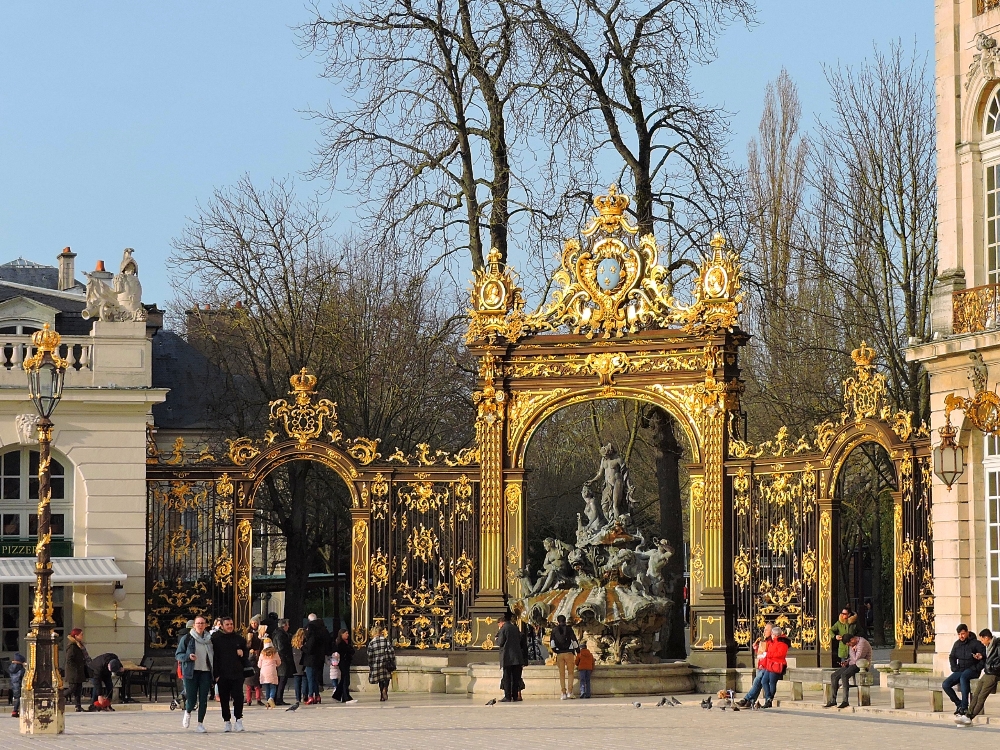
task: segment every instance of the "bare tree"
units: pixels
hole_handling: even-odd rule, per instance
[[[335,2],[327,15],[314,4],[312,20],[299,28],[302,47],[322,57],[325,76],[338,83],[352,103],[346,110],[336,103],[316,115],[325,123],[314,172],[365,193],[366,216],[398,243],[411,243],[419,249],[432,242],[448,253],[468,251],[473,269],[482,268],[489,247],[496,247],[506,261],[512,224],[523,214],[536,214],[544,198],[520,170],[522,161],[534,161],[530,139],[545,137],[538,127],[536,99],[550,77],[543,58],[524,56],[521,42],[521,21],[506,0],[368,0],[362,3]]]
[[[262,190],[245,177],[235,187],[216,191],[175,242],[171,261],[177,268],[178,306],[187,311],[187,339],[203,351],[219,373],[218,381],[206,383],[209,419],[224,437],[262,434],[268,426],[268,403],[287,396],[290,375],[305,367],[317,376],[317,389],[342,402],[340,415],[346,430],[410,452],[416,442],[446,435],[459,442],[464,434],[453,425],[468,420],[468,390],[454,374],[459,342],[453,319],[441,313],[444,290],[428,282],[425,272],[392,266],[399,256],[332,240],[328,223],[317,201],[298,201],[289,182],[277,182]],[[301,620],[308,574],[324,557],[342,570],[349,550],[346,487],[331,493],[331,480],[319,466],[304,461],[290,463],[268,478],[260,502],[266,518],[285,536],[286,616],[295,623]],[[332,546],[332,553],[314,556],[316,550]],[[397,268],[390,283],[390,267]]]
[[[767,88],[758,136],[748,144],[743,213],[747,225],[748,327],[754,335],[742,361],[748,382],[744,405],[757,438],[770,437],[782,425],[799,434],[808,434],[814,425],[839,410],[839,382],[842,377],[844,341],[835,286],[816,269],[810,243],[816,222],[810,208],[807,180],[811,143],[801,131],[801,107],[796,86],[784,70]]]
[[[590,135],[589,159],[612,154],[624,164],[621,176],[624,189],[633,195],[633,210],[642,233],[652,232],[657,224],[678,234],[680,250],[668,246],[669,262],[676,270],[678,259],[693,252],[696,259],[708,235],[724,223],[730,201],[729,185],[734,181],[723,154],[727,123],[721,111],[701,103],[690,83],[691,64],[711,60],[719,32],[734,19],[750,20],[754,8],[750,0],[661,0],[650,5],[620,0],[522,0],[523,13],[530,21],[535,49],[552,49],[556,55],[557,86],[553,90],[563,107],[562,120],[574,123],[577,132]]]
[[[905,361],[904,347],[910,337],[925,339],[929,336],[932,283],[937,264],[936,132],[933,79],[925,63],[896,44],[886,54],[876,51],[873,61],[854,68],[827,69],[834,113],[831,120],[820,125],[820,151],[812,182],[831,218],[829,240],[837,252],[823,251],[823,274],[833,280],[844,300],[845,320],[851,320],[850,328],[874,343],[885,360],[892,393],[898,403],[913,413],[916,422],[929,418],[928,380],[919,363]]]

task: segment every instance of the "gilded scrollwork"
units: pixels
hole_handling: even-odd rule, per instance
[[[844,403],[845,409],[842,417],[843,423],[853,419],[858,425],[865,419],[877,418],[888,421],[891,410],[886,402],[887,392],[887,384],[886,377],[877,371],[873,363],[876,353],[863,341],[861,345],[851,353],[855,366],[855,376],[844,381]]]
[[[348,441],[346,450],[348,454],[358,461],[362,465],[367,465],[379,459],[382,455],[377,450],[379,439],[357,438],[352,441]]]
[[[372,554],[371,565],[371,578],[372,584],[379,593],[388,585],[389,575],[388,556],[380,547]]]

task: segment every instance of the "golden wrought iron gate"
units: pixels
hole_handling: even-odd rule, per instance
[[[783,428],[773,440],[755,446],[735,438],[729,443],[727,474],[732,490],[734,636],[742,664],[750,665],[749,646],[769,621],[787,628],[793,649],[813,654],[817,662],[832,648],[828,630],[843,602],[835,602],[840,536],[836,484],[850,452],[867,443],[876,443],[887,451],[897,477],[893,514],[895,644],[900,656],[923,647],[932,648],[934,639],[931,511],[930,442],[927,427],[913,428],[911,413],[893,410],[887,401],[885,377],[876,371],[873,351],[863,343],[853,353],[856,375],[844,383],[844,410],[838,422],[828,420],[815,427],[814,435],[791,440]]]
[[[151,434],[147,452],[147,648],[160,649],[172,646],[185,622],[197,614],[213,615],[232,614],[240,627],[249,622],[253,599],[254,498],[268,473],[291,461],[314,461],[329,467],[344,481],[350,493],[352,531],[349,620],[355,644],[365,644],[370,626],[386,626],[398,648],[461,649],[471,643],[470,610],[476,591],[475,573],[478,559],[479,473],[475,448],[452,454],[419,445],[412,456],[397,451],[383,459],[377,442],[366,438],[346,439],[337,428],[336,405],[315,393],[316,378],[304,370],[291,378],[291,399],[271,403],[271,418],[285,433],[269,432],[261,439],[242,438],[229,442],[226,451],[189,451],[179,438],[170,453],[160,453]]]
[[[414,454],[381,456],[377,441],[342,436],[333,402],[316,397],[316,379],[304,370],[291,378],[292,399],[272,402],[271,417],[282,431],[229,442],[227,450],[191,452],[179,440],[170,453],[159,453],[151,439],[148,460],[147,622],[151,649],[169,646],[179,626],[196,613],[233,613],[240,625],[249,621],[252,600],[254,497],[267,474],[288,461],[317,461],[334,470],[350,490],[352,523],[350,619],[354,643],[363,645],[373,624],[387,626],[396,647],[440,650],[493,649],[496,627],[525,563],[525,451],[533,432],[554,412],[569,405],[602,398],[629,398],[664,408],[682,429],[690,456],[691,661],[706,666],[734,666],[744,657],[755,635],[769,619],[789,627],[796,650],[817,655],[829,647],[839,535],[835,485],[848,454],[863,443],[876,442],[888,452],[898,476],[894,520],[897,646],[914,648],[934,641],[931,556],[929,437],[925,428],[913,429],[911,415],[893,410],[887,403],[885,379],[873,367],[874,353],[864,345],[854,352],[856,375],[845,384],[843,416],[794,441],[784,431],[760,446],[744,442],[733,428],[740,411],[739,351],[749,338],[739,328],[741,269],[738,256],[717,235],[701,265],[690,305],[675,300],[653,235],[640,236],[625,214],[629,201],[613,189],[594,200],[596,214],[577,240],[566,241],[550,299],[536,313],[528,313],[513,271],[494,250],[473,281],[467,344],[480,361],[473,399],[477,407],[475,447],[451,455],[420,444]]]

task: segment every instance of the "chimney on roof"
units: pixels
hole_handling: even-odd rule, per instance
[[[78,255],[72,252],[70,247],[65,247],[57,257],[58,263],[58,288],[61,290],[67,290],[75,287],[75,259]]]

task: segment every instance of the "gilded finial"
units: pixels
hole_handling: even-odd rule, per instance
[[[875,352],[872,348],[868,347],[865,341],[862,341],[861,345],[856,349],[851,352],[851,356],[856,365],[860,367],[870,367],[875,357]]]
[[[305,399],[308,402],[310,396],[314,391],[317,381],[316,375],[309,374],[307,368],[303,367],[300,372],[293,375],[288,379],[293,389],[289,394],[296,396],[297,400]]]

